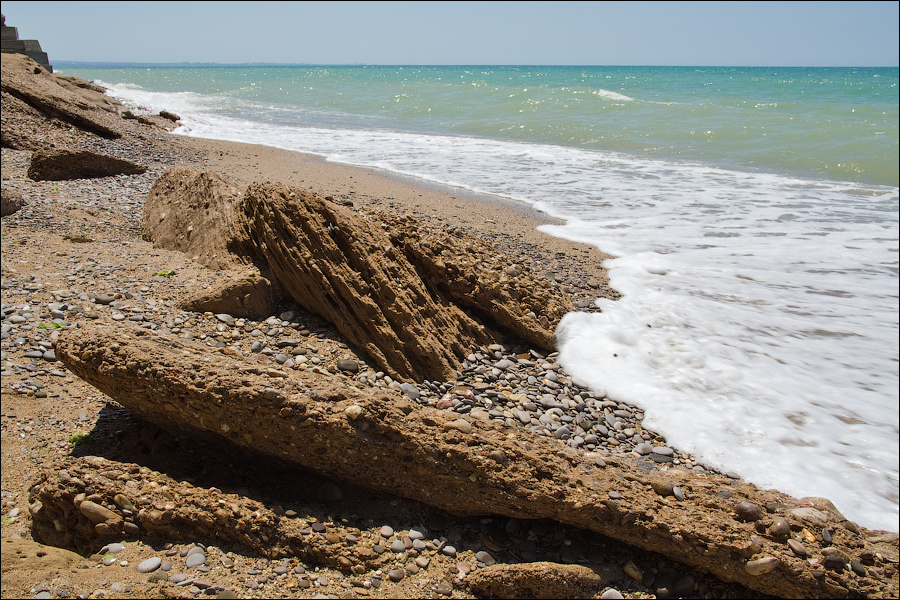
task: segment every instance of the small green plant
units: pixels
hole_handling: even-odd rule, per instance
[[[15,520],[14,517],[7,517],[2,520],[2,524],[5,525],[11,523]]]
[[[175,271],[173,270],[163,270],[156,273],[157,276],[170,277],[175,275]]]
[[[93,440],[89,435],[82,431],[77,431],[69,437],[68,442],[76,445],[83,444],[87,444],[93,442]]]
[[[58,185],[54,185],[52,188],[52,191],[58,192],[59,191],[59,187]]]
[[[61,323],[42,323],[38,325],[38,329],[57,329],[66,327],[66,325]]]

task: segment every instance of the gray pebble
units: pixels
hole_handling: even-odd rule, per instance
[[[151,557],[139,563],[137,567],[137,571],[141,573],[149,573],[154,571],[161,566],[161,558],[157,557]]]
[[[196,553],[194,554],[189,554],[186,558],[185,564],[187,568],[191,568],[198,567],[206,563],[206,558],[205,554],[201,553]]]

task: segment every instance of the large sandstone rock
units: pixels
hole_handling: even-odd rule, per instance
[[[56,148],[49,148],[35,151],[32,156],[27,174],[30,179],[37,181],[51,181],[95,178],[119,175],[130,175],[143,173],[147,170],[146,166],[136,164],[126,160],[108,156],[89,150],[76,150]]]
[[[799,500],[775,491],[761,491],[751,485],[716,474],[698,474],[675,467],[646,470],[626,456],[605,455],[603,463],[556,441],[521,430],[510,431],[501,423],[463,420],[458,414],[413,405],[397,392],[353,388],[345,380],[307,372],[270,369],[139,328],[114,329],[94,325],[62,330],[55,354],[70,370],[136,414],[167,429],[198,435],[215,435],[257,452],[272,455],[334,478],[419,501],[456,514],[498,514],[525,519],[547,518],[585,529],[649,550],[766,594],[784,597],[890,597],[900,590],[896,561],[898,536],[869,531],[830,512],[817,510],[815,526],[810,525]],[[117,535],[124,521],[93,523],[71,510],[66,518],[45,521],[46,530],[84,531],[92,544],[98,535]],[[786,542],[767,533],[776,516],[787,520],[794,535],[811,532],[802,542],[808,555],[797,556]],[[132,528],[131,535],[145,535],[167,516],[149,504],[135,508],[148,519]],[[851,559],[879,571],[888,585],[858,575],[846,567]],[[763,507],[758,521],[739,520],[734,508],[739,501]],[[74,494],[49,493],[47,502],[69,504]],[[92,491],[113,496],[114,482],[93,484]],[[266,541],[255,544],[274,546],[278,531],[266,531]],[[175,524],[195,528],[212,526],[201,520]],[[817,535],[824,527],[830,531],[830,546]],[[665,492],[679,486],[683,500]]]
[[[142,236],[158,247],[185,252],[194,260],[211,268],[222,269],[232,268],[249,263],[249,259],[231,253],[228,246],[234,235],[237,205],[241,197],[241,189],[212,172],[202,172],[186,167],[172,168],[155,182],[144,204],[142,226]]]
[[[301,189],[269,183],[254,183],[248,188],[241,202],[241,231],[233,247],[238,253],[255,257],[266,264],[283,289],[302,306],[330,321],[347,339],[387,372],[405,379],[448,379],[473,345],[489,343],[490,338],[483,325],[468,315],[446,297],[430,289],[379,224],[365,219],[343,206]]]
[[[199,261],[217,269],[251,261],[270,274],[280,287],[304,308],[329,320],[346,338],[387,373],[403,379],[449,379],[473,346],[514,339],[547,349],[554,348],[554,328],[562,316],[573,309],[571,299],[558,290],[554,283],[520,271],[488,244],[461,233],[426,229],[413,218],[389,219],[367,217],[309,191],[273,183],[254,183],[240,196],[236,187],[214,174],[184,168],[170,170],[156,182],[145,203],[143,236],[160,247],[184,251]]]
[[[43,128],[32,132],[26,131],[28,122],[22,123],[10,118],[21,107],[16,104],[7,105],[7,97],[16,98],[46,119],[56,119],[82,130],[110,139],[121,138],[123,131],[121,118],[117,115],[119,104],[89,84],[85,85],[74,78],[61,78],[39,67],[38,63],[24,55],[3,53],[0,57],[2,64],[2,77],[0,81],[0,89],[3,93],[4,129],[4,144],[8,137],[30,145],[41,144],[27,149],[35,149],[41,146]]]
[[[602,578],[586,566],[541,562],[509,565],[499,564],[474,571],[467,579],[468,587],[479,596],[491,598],[512,599],[562,599],[593,598],[603,586]]]
[[[195,293],[179,303],[179,307],[183,310],[198,312],[224,313],[237,317],[246,317],[256,319],[263,319],[274,313],[278,304],[278,293],[270,280],[262,276],[256,269],[251,267],[244,270],[231,272],[215,285]]]

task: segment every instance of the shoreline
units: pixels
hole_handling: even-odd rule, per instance
[[[188,163],[241,183],[270,179],[352,201],[361,210],[381,210],[398,215],[411,214],[429,224],[471,228],[504,247],[516,246],[524,253],[539,251],[549,254],[544,264],[547,274],[569,275],[582,293],[613,295],[600,263],[608,257],[594,247],[558,238],[535,229],[555,219],[526,205],[372,169],[330,162],[322,157],[269,147],[175,135],[145,128],[130,131],[123,143],[91,140],[79,142],[113,153],[140,155],[153,166],[146,176],[36,183],[25,178],[26,152],[3,150],[4,189],[28,189],[29,204],[21,216],[3,219],[3,266],[5,303],[39,307],[18,333],[27,341],[4,355],[4,364],[25,365],[25,351],[53,343],[52,330],[39,330],[35,321],[47,322],[44,313],[78,306],[65,317],[115,325],[116,314],[169,328],[168,320],[188,318],[176,310],[177,299],[192,289],[213,285],[222,273],[199,267],[183,254],[159,249],[140,239],[140,214],[146,186],[173,164]],[[29,552],[28,489],[38,468],[75,464],[75,458],[95,454],[120,461],[127,469],[163,464],[141,475],[163,486],[170,476],[187,481],[194,493],[214,494],[228,482],[244,497],[263,499],[260,505],[280,506],[267,500],[285,493],[275,487],[285,475],[259,458],[233,454],[232,466],[220,458],[221,449],[192,448],[152,426],[135,422],[115,403],[45,359],[32,359],[37,368],[3,375],[3,514],[17,513],[3,523],[4,563],[10,554],[9,544]],[[428,590],[440,596],[473,597],[463,584],[466,572],[476,566],[477,548],[516,548],[565,562],[567,547],[578,551],[573,560],[600,566],[606,586],[629,598],[652,598],[665,577],[690,575],[690,594],[708,597],[759,597],[743,588],[723,582],[652,553],[600,539],[550,523],[525,523],[521,537],[515,521],[503,518],[459,519],[444,516],[451,521],[440,537],[465,549],[456,558],[433,552],[431,565],[414,573],[411,567],[400,582],[379,574],[363,586],[334,570],[322,569],[326,584],[298,572],[290,582],[277,572],[281,561],[267,561],[225,548],[206,548],[239,564],[244,571],[210,565],[211,578],[253,598],[299,591],[297,582],[313,582],[306,595],[320,592],[333,597],[349,592],[375,597],[420,597]],[[381,496],[343,484],[344,503],[304,505],[313,520],[325,521],[351,536],[375,536],[384,521],[402,529],[431,511],[412,501]],[[103,567],[89,560],[66,592],[91,595],[90,584],[107,596],[153,597],[171,589],[134,572],[134,564],[163,550],[130,540],[120,558],[132,568]],[[20,567],[14,579],[4,566],[4,595],[34,593],[49,568],[38,559]],[[327,324],[317,324],[309,343],[319,348],[317,356],[337,358],[348,349],[329,336]],[[193,314],[190,329],[215,340],[217,319]],[[122,306],[111,310],[91,299],[87,290],[113,292]],[[312,490],[335,484],[290,472]],[[254,588],[246,570],[257,570],[272,578]],[[75,428],[97,438],[88,446],[73,438]],[[187,552],[190,544],[179,540],[173,548]],[[309,495],[309,490],[293,490],[294,497]],[[355,528],[340,524],[341,513]],[[65,589],[61,584],[48,584],[46,589]],[[136,138],[148,144],[128,146]],[[191,597],[186,588],[175,597]],[[95,238],[82,244],[77,236]],[[645,575],[636,578],[632,566]],[[72,289],[67,297],[56,292]],[[159,275],[172,270],[176,277]]]
[[[552,251],[578,256],[582,266],[599,282],[608,287],[608,278],[601,262],[615,257],[601,251],[594,246],[553,236],[537,229],[540,225],[561,224],[564,220],[546,214],[521,201],[472,191],[384,170],[330,161],[322,156],[258,144],[195,137],[172,133],[173,138],[197,150],[208,153],[203,167],[244,185],[254,181],[275,181],[288,185],[311,189],[319,193],[362,202],[370,207],[438,219],[447,225],[468,225],[488,232],[509,234],[527,243],[538,244]]]

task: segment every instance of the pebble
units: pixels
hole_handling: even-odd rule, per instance
[[[780,561],[774,557],[764,557],[750,561],[745,565],[745,571],[752,576],[757,576],[768,573],[776,569]]]
[[[757,521],[763,517],[763,510],[758,506],[749,502],[741,502],[734,506],[734,512],[737,519],[742,521],[749,522]]]
[[[141,573],[149,573],[154,571],[160,567],[162,562],[161,558],[157,557],[151,557],[139,563],[137,567],[137,571]]]
[[[775,538],[782,538],[788,536],[791,530],[788,521],[782,517],[776,517],[773,521],[768,530],[770,535]]]
[[[200,552],[199,553],[189,554],[186,558],[185,562],[186,568],[191,568],[198,567],[206,564],[206,557],[204,553]]]
[[[807,551],[803,544],[798,541],[794,539],[788,539],[787,543],[790,548],[795,555],[802,557],[807,555]]]

